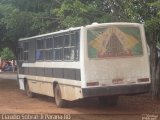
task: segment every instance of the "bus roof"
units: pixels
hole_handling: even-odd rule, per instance
[[[78,30],[82,27],[77,27],[73,28],[70,28],[65,30],[61,30],[56,32],[46,33],[48,34],[43,34],[39,35],[26,38],[20,38],[19,41],[22,41],[31,39],[43,37],[47,36],[61,33],[66,32],[73,31],[74,30]]]
[[[142,25],[140,23],[136,23],[122,22],[117,22],[103,23],[95,23],[97,22],[93,23],[90,25],[86,25],[86,27],[94,27],[98,26],[96,27],[101,26],[114,25],[128,25],[137,26]]]
[[[95,23],[97,22],[90,24],[91,25],[86,25],[85,27],[87,28],[94,27],[98,27],[110,25],[126,25],[139,26],[140,24],[139,23],[135,23],[123,22],[118,22],[104,23]],[[83,26],[79,27],[71,28],[65,30],[61,30],[56,32],[53,32],[45,34],[38,35],[26,38],[20,38],[19,41],[27,40],[36,38],[43,37],[47,36],[61,33],[66,32],[73,31],[74,30],[78,30],[82,28],[83,27],[84,27],[85,26]]]

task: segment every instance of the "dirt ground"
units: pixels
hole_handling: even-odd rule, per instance
[[[151,115],[159,115],[157,116],[159,117],[154,120],[160,119],[160,107],[160,100],[152,100],[149,94],[138,95],[134,96],[122,96],[119,98],[119,102],[117,106],[112,107],[108,106],[100,106],[98,103],[97,99],[94,98],[75,101],[71,103],[70,104],[70,108],[58,108],[55,104],[54,99],[46,96],[38,95],[34,98],[29,98],[26,96],[24,91],[19,90],[19,88],[17,80],[15,80],[16,76],[16,74],[7,73],[4,74],[0,73],[0,113],[3,114],[9,113],[12,114],[64,114],[68,115],[69,114],[72,119],[83,120],[91,119],[94,120],[118,120],[116,119],[123,120],[137,120],[142,120],[142,116],[147,115],[151,117],[153,116]]]

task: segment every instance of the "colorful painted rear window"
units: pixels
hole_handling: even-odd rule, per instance
[[[139,56],[143,54],[142,44],[140,30],[138,27],[118,26],[107,26],[109,27],[101,28],[96,28],[88,29],[87,33],[88,47],[88,54],[89,58],[99,58],[116,57],[135,56]]]

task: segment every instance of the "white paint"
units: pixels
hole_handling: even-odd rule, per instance
[[[19,86],[21,90],[25,90],[24,78],[26,78],[26,75],[20,74],[18,74],[18,76]]]
[[[21,90],[25,90],[24,79],[19,79],[19,83],[20,87]]]
[[[86,48],[84,50],[86,51],[84,52],[86,75],[86,82],[99,82],[101,86],[103,83],[113,86],[111,85],[115,85],[112,82],[113,79],[123,79],[124,81],[124,85],[128,84],[127,83],[127,81],[135,81],[135,84],[139,84],[141,83],[137,83],[137,79],[142,78],[150,78],[149,60],[147,52],[147,46],[146,42],[144,29],[143,25],[135,23],[113,23],[109,24],[107,23],[105,24],[99,24],[89,25],[85,28],[88,29],[95,27],[101,27],[115,25],[134,26],[139,27],[140,31],[141,31],[141,35],[143,51],[144,51],[142,56],[131,56],[127,57],[111,58],[105,58],[107,59],[102,58],[92,59],[88,58],[88,51],[86,39],[87,39],[87,35],[85,32],[85,36],[83,38],[85,41]],[[149,81],[145,83],[150,83],[150,81]]]
[[[24,63],[23,62],[22,67],[37,67],[52,68],[75,68],[80,69],[80,62],[63,62],[65,61],[59,62],[48,62],[44,61],[46,62],[40,61],[42,62],[28,63]]]
[[[150,78],[149,61],[148,55],[147,54],[147,50],[145,36],[143,25],[141,25],[137,23],[127,23],[123,22],[125,23],[108,23],[96,24],[88,25],[84,27],[71,28],[67,30],[60,31],[47,34],[40,35],[28,38],[21,39],[18,41],[20,41],[41,37],[56,34],[73,30],[77,30],[80,29],[80,61],[76,62],[67,62],[61,61],[63,62],[51,62],[53,61],[46,62],[40,61],[42,62],[28,63],[23,63],[22,67],[36,67],[57,68],[76,68],[81,70],[81,81],[64,79],[60,78],[51,78],[35,76],[19,75],[20,78],[35,78],[35,80],[40,81],[41,79],[42,83],[44,81],[51,82],[58,81],[60,84],[77,86],[83,88],[87,88],[86,83],[89,82],[96,82],[96,81],[100,83],[99,87],[103,85],[110,86],[116,86],[112,82],[113,79],[115,79],[119,78],[124,80],[124,83],[119,85],[140,84],[146,84],[144,83],[138,83],[137,80],[139,78]],[[120,25],[127,26],[132,26],[139,27],[141,32],[144,55],[135,57],[135,56],[131,57],[113,58],[115,59],[110,58],[106,59],[89,59],[88,56],[87,35],[87,29],[88,29],[96,27],[113,26],[111,25],[115,25],[122,26]],[[24,89],[24,81],[23,79],[19,79],[20,85],[20,89]],[[151,83],[149,82],[151,81],[147,82],[145,83]],[[65,94],[66,96],[67,92],[67,90]],[[79,89],[76,91],[79,92]]]
[[[79,30],[80,28],[81,27],[77,27],[75,28],[70,28],[66,30],[62,30],[55,32],[44,34],[31,37],[27,38],[22,38],[18,40],[21,41],[22,41],[36,38],[48,36],[61,33],[66,32],[67,32],[75,30]]]
[[[86,47],[86,36],[85,38],[86,29],[83,27],[81,27],[80,42],[80,56],[81,70],[81,79],[82,83],[81,87],[85,87],[86,85],[86,70],[85,61],[86,57],[83,55],[85,55]]]
[[[57,81],[58,83],[68,85],[77,86],[81,87],[81,81],[74,80],[70,79],[56,78],[52,77],[48,77],[38,76],[28,75],[24,77],[25,76],[21,74],[21,78],[18,80],[20,81],[22,77],[23,78],[29,79],[33,80],[33,79],[38,82],[39,81],[43,82],[47,82],[54,83],[52,82]]]

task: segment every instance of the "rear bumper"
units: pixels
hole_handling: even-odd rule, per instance
[[[144,84],[128,85],[122,85],[114,86],[100,87],[84,88],[82,89],[83,97],[93,97],[100,96],[115,95],[125,95],[134,94],[145,93],[150,91],[150,85],[152,84],[147,83],[149,84]]]

